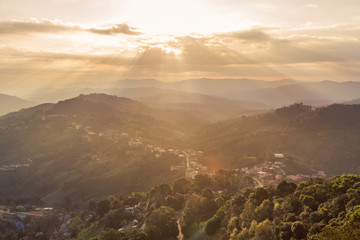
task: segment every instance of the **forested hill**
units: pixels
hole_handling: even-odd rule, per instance
[[[65,198],[60,207],[51,215],[41,219],[36,218],[21,231],[16,230],[15,224],[0,228],[0,236],[6,239],[18,239],[23,236],[34,237],[40,230],[45,240],[55,235],[58,239],[97,240],[165,240],[174,239],[225,240],[354,240],[360,239],[360,175],[346,175],[338,176],[328,179],[313,179],[297,184],[291,183],[283,180],[275,187],[250,188],[249,180],[238,171],[221,170],[212,178],[205,175],[197,175],[193,181],[182,178],[177,179],[172,186],[167,184],[161,184],[154,186],[146,192],[134,193],[130,196],[116,195],[90,202],[86,210],[81,210],[75,207],[70,198]],[[65,220],[60,216],[68,216]]]
[[[137,131],[141,134],[161,140],[169,140],[183,136],[186,133],[192,131],[203,123],[200,119],[185,113],[167,110],[159,110],[130,99],[102,94],[92,94],[88,95],[81,95],[75,98],[61,101],[56,104],[45,104],[6,115],[0,118],[0,127],[4,129],[11,129],[11,127],[16,125],[18,130],[22,127],[27,128],[48,124],[46,120],[53,119],[54,124],[62,124],[74,122],[80,122],[83,124],[87,124],[89,128],[96,128],[99,130],[110,129],[113,127],[127,131]],[[64,119],[64,121],[59,120]]]
[[[178,176],[179,172],[170,172],[170,165],[185,164],[185,160],[180,161],[176,155],[167,153],[157,154],[153,150],[155,146],[170,147],[189,132],[199,127],[202,121],[184,113],[154,109],[130,99],[111,96],[103,94],[80,95],[81,96],[54,104],[47,104],[9,114],[0,118],[0,198],[12,197],[17,198],[31,197],[35,196],[43,199],[48,204],[56,206],[66,194],[81,204],[92,198],[113,194],[144,190],[157,183],[171,181]]]
[[[346,172],[359,172],[360,151],[358,147],[360,143],[360,105],[342,105],[338,104],[315,109],[302,104],[295,104],[290,106],[280,108],[271,113],[255,116],[251,116],[220,122],[202,129],[189,141],[192,145],[203,149],[207,154],[205,162],[210,165],[217,165],[221,167],[246,167],[250,162],[244,157],[261,155],[270,152],[281,152],[288,156],[294,157],[296,161],[314,169],[327,171],[331,174],[340,174]]]

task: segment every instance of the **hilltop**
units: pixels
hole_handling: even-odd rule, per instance
[[[89,94],[94,92],[103,93],[136,99],[168,95],[187,95],[189,99],[194,98],[194,94],[206,95],[208,97],[219,97],[234,100],[238,100],[246,108],[253,109],[252,106],[261,104],[271,108],[276,108],[295,103],[300,102],[315,106],[326,106],[335,103],[341,103],[357,99],[360,91],[360,82],[343,82],[329,81],[311,82],[297,81],[289,79],[270,81],[243,78],[239,79],[216,79],[202,78],[200,79],[193,79],[171,82],[166,82],[149,79],[135,80],[137,79],[131,79],[117,81],[107,88],[81,88],[59,89],[42,89],[30,96],[31,99],[37,102],[53,102],[74,97],[80,94]],[[197,103],[196,101],[191,103]]]
[[[297,164],[305,165],[311,169],[324,170],[332,174],[340,174],[346,172],[358,172],[359,158],[360,152],[358,146],[360,142],[359,134],[360,124],[360,105],[343,105],[339,104],[313,109],[309,106],[301,104],[296,104],[278,109],[273,112],[255,116],[251,116],[220,122],[204,128],[195,135],[189,142],[206,153],[204,164],[213,166],[238,168],[253,164],[248,156],[259,156],[265,160],[267,153],[279,152],[292,157]]]
[[[162,146],[171,146],[181,140],[184,135],[195,130],[202,124],[202,120],[186,114],[167,110],[154,109],[134,100],[101,94],[89,94],[59,102],[55,104],[47,104],[9,114],[0,119],[0,164],[2,173],[0,177],[0,197],[26,197],[34,195],[41,197],[45,202],[56,205],[67,194],[77,201],[86,201],[90,199],[116,193],[143,190],[152,185],[164,181],[172,181],[179,173],[170,173],[170,166],[180,161],[176,155],[167,153],[160,154],[152,153],[153,145]]]
[[[28,101],[17,97],[4,94],[0,94],[0,116],[8,113],[11,112],[17,111],[23,108],[27,108],[36,105],[34,102]]]
[[[286,157],[286,173],[291,174],[302,174],[311,175],[317,171],[324,171],[330,175],[348,172],[358,172],[360,113],[360,105],[335,105],[314,109],[301,103],[277,109],[269,113],[241,117],[210,124],[206,117],[183,111],[158,109],[130,99],[102,94],[79,95],[80,96],[53,104],[44,104],[0,117],[0,186],[1,198],[12,196],[18,198],[37,195],[47,203],[57,205],[64,196],[71,196],[74,201],[83,204],[92,199],[118,193],[126,194],[133,191],[142,191],[155,184],[162,182],[172,182],[175,178],[185,175],[185,156],[189,149],[202,151],[200,161],[189,165],[206,169],[233,168],[238,169],[264,163],[275,153],[283,153]],[[207,101],[207,97],[201,95],[198,101]],[[188,168],[192,175],[198,170]],[[174,171],[170,171],[172,166],[176,166]],[[174,104],[178,97],[174,96]]]

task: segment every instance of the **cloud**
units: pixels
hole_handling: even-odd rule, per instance
[[[242,40],[249,41],[262,42],[270,40],[270,38],[271,38],[269,34],[265,33],[263,29],[259,29],[255,28],[254,29],[244,30],[237,31],[223,34],[217,34],[220,36],[236,38]]]
[[[4,21],[0,22],[0,34],[26,34],[47,33],[72,32],[88,32],[96,34],[105,35],[115,35],[119,34],[132,35],[138,35],[143,34],[135,30],[135,29],[124,23],[122,24],[117,24],[110,27],[102,28],[86,28],[74,25],[69,25],[65,24],[58,20],[54,21],[44,19],[40,21],[36,19],[32,19],[28,21]]]
[[[81,28],[73,26],[67,26],[61,23],[62,22],[46,20],[38,21],[36,19],[32,19],[32,20],[24,22],[22,21],[4,21],[0,22],[0,34],[17,34],[40,33],[53,33],[62,32],[79,31],[82,29]]]
[[[360,22],[355,22],[351,23],[345,23],[329,25],[320,26],[318,25],[312,25],[308,26],[289,29],[283,31],[283,34],[291,35],[294,34],[299,34],[306,35],[319,38],[324,37],[336,39],[340,39],[349,40],[349,38],[355,39],[359,39],[360,33]]]
[[[126,24],[122,23],[124,24],[117,24],[109,28],[92,28],[87,30],[87,31],[98,34],[107,35],[125,34],[130,35],[139,35],[143,33],[139,32],[138,32],[131,28]]]
[[[34,79],[41,78],[44,82],[53,80],[66,79],[70,82],[85,79],[104,79],[114,80],[126,77],[142,78],[175,79],[193,77],[231,77],[282,78],[289,77],[310,80],[333,79],[336,75],[336,80],[355,80],[360,64],[360,56],[354,49],[360,49],[360,40],[346,34],[358,29],[358,25],[354,24],[323,27],[308,27],[300,29],[284,29],[255,28],[251,29],[205,35],[196,34],[179,37],[174,36],[165,38],[144,34],[138,37],[127,38],[118,45],[102,45],[80,48],[57,48],[57,52],[39,48],[26,47],[0,48],[0,55],[4,57],[0,61],[0,79]],[[100,29],[104,32],[93,34],[101,34],[112,35],[125,30],[118,26],[89,29],[92,31]],[[90,31],[79,26],[67,26],[73,31]],[[345,36],[341,38],[322,37],[334,30],[337,36]],[[65,25],[59,22],[54,25]],[[1,44],[5,47],[12,44]],[[64,31],[61,27],[56,31]],[[30,36],[36,39],[40,36]],[[316,35],[317,30],[322,34]],[[41,31],[48,31],[45,27]]]

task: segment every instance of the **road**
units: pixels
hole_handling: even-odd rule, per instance
[[[183,210],[179,210],[181,211],[178,211],[177,216],[177,220],[178,218],[177,222],[178,226],[179,234],[177,238],[179,240],[183,240],[184,238],[184,237],[181,230],[180,220],[182,216],[183,212]]]
[[[256,187],[263,187],[264,185],[262,181],[256,176],[253,176],[252,179],[259,185]]]
[[[181,152],[185,155],[186,159],[186,167],[189,168],[190,166],[190,162],[188,154],[184,151]]]

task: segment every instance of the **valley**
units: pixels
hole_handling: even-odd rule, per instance
[[[143,234],[149,236],[154,233],[144,231],[149,214],[155,209],[170,217],[172,210],[159,206],[169,206],[180,212],[176,217],[177,232],[182,231],[185,239],[195,233],[186,226],[194,224],[199,231],[196,235],[205,237],[206,228],[197,226],[199,222],[207,220],[209,225],[219,210],[220,202],[215,203],[215,199],[226,198],[248,191],[263,189],[271,192],[285,182],[300,186],[303,182],[322,181],[341,173],[357,173],[357,150],[354,146],[360,141],[356,133],[359,129],[360,111],[359,105],[332,105],[327,107],[315,108],[302,104],[296,104],[256,114],[246,114],[239,117],[212,123],[205,116],[179,110],[150,107],[142,103],[126,98],[102,94],[88,94],[51,104],[46,104],[8,114],[0,118],[0,198],[4,207],[0,221],[10,229],[24,229],[29,220],[36,224],[69,215],[71,219],[51,220],[52,224],[33,234],[48,236],[57,232],[54,236],[62,237],[81,236],[86,240],[104,233],[106,226],[122,228],[119,234]],[[205,201],[209,212],[193,220],[188,219],[192,200],[201,205]],[[95,213],[105,200],[110,202],[113,213]],[[112,214],[122,219],[122,223],[109,223]],[[47,214],[37,214],[35,209],[55,209]],[[325,155],[336,151],[348,153],[344,155]],[[29,206],[30,199],[37,199],[35,205]],[[27,207],[23,208],[17,202],[24,202]],[[98,207],[89,209],[90,204]],[[19,215],[27,216],[26,220]],[[80,211],[85,215],[79,216]]]

